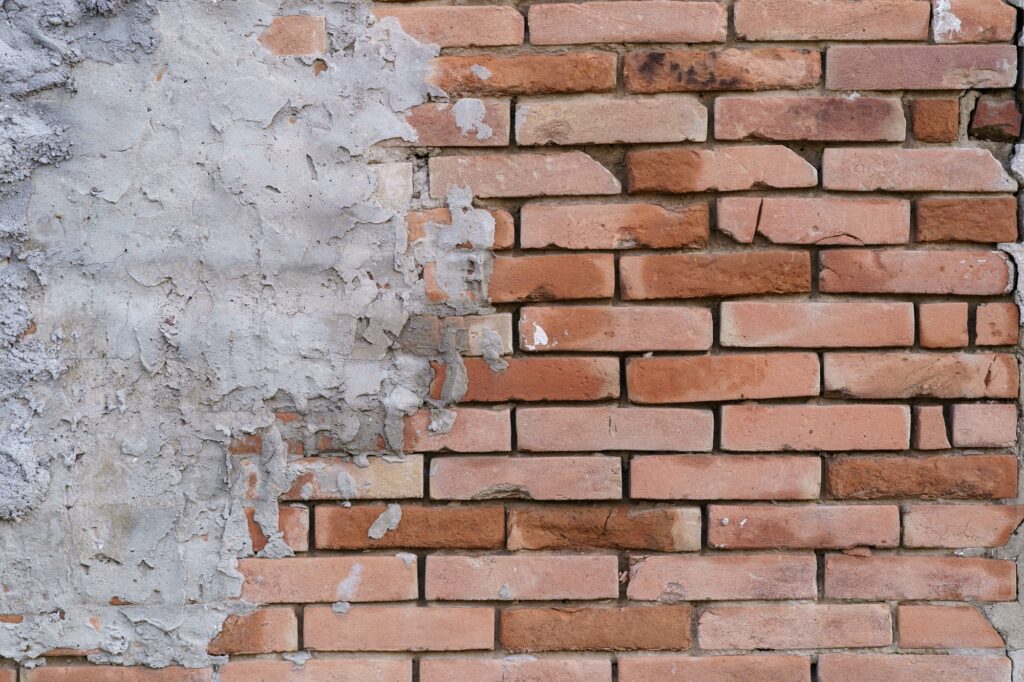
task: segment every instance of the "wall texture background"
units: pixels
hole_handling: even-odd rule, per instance
[[[1018,575],[1024,502],[1020,494],[1017,264],[1020,109],[1017,101],[1019,9],[1004,0],[622,0],[576,3],[314,2],[306,0],[0,0],[0,660],[0,681],[369,680],[399,681],[892,680],[1024,681],[1024,620]]]

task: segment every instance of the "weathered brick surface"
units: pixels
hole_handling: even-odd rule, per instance
[[[1017,223],[1017,201],[1012,197],[946,198],[927,198],[917,202],[916,236],[919,241],[946,241],[997,242],[1016,241],[1018,232]]]
[[[738,0],[735,5],[736,30],[740,37],[748,41],[767,40],[794,41],[811,40],[922,40],[928,37],[930,6],[928,0]]]
[[[834,197],[821,198],[771,197],[720,198],[717,203],[717,228],[741,243],[751,243],[757,234],[776,244],[840,245],[895,244],[907,242],[910,234],[910,205],[908,201],[892,199],[850,199]]]
[[[672,209],[652,204],[631,203],[627,204],[574,204],[566,205],[528,204],[522,208],[520,238],[522,248],[607,249],[700,247],[707,244],[709,232],[709,212],[707,204],[699,203],[676,209]]]
[[[802,96],[792,97],[766,96],[722,96],[715,100],[715,138],[721,140],[760,139],[771,140],[876,141],[902,141],[906,135],[906,123],[901,104],[898,99],[888,98],[862,97],[858,98]]]
[[[623,682],[659,682],[667,680],[679,681],[697,679],[739,680],[764,678],[782,682],[805,682],[810,679],[810,659],[803,656],[788,655],[698,656],[672,655],[646,656],[640,655],[618,655],[619,679]]]
[[[446,651],[489,650],[494,648],[494,610],[486,607],[433,606],[421,607],[409,605],[353,606],[345,613],[336,613],[329,605],[308,607],[304,610],[303,637],[306,648],[315,651]]]
[[[628,390],[634,402],[645,404],[699,402],[801,397],[818,395],[820,388],[819,364],[817,355],[810,353],[767,353],[763,354],[735,354],[689,358],[681,357],[638,358],[629,360],[626,373]]]
[[[612,599],[618,596],[618,572],[617,557],[610,555],[580,556],[486,556],[431,556],[426,563],[425,592],[427,600],[449,601],[512,600],[518,601],[583,600]]]
[[[530,306],[521,309],[519,329],[520,346],[527,351],[616,351],[620,352],[656,350],[675,351],[707,350],[712,344],[712,314],[707,308],[674,306],[562,306],[552,307]]]
[[[605,507],[552,505],[516,507],[510,510],[508,524],[508,549],[513,550],[527,549],[536,550],[600,548],[621,549],[644,549],[660,551],[695,551],[701,548],[701,513],[698,507],[658,508],[639,508],[623,505]]]
[[[487,457],[458,457],[434,459],[430,466],[431,497],[436,499],[469,500],[515,498],[538,500],[604,500],[620,498],[622,493],[622,478],[621,461],[616,457],[533,457],[527,458]]]
[[[966,649],[1004,648],[1004,641],[980,611],[970,606],[949,606],[903,605],[898,608],[898,630],[901,647],[911,649]]]
[[[798,451],[891,450],[905,449],[909,446],[910,428],[910,409],[903,405],[780,405],[776,406],[746,405],[729,405],[722,409],[722,447],[727,450],[744,451],[794,450]]]
[[[500,617],[499,642],[510,652],[576,651],[677,650],[689,648],[691,641],[691,607],[687,605],[660,605],[654,606],[547,608],[512,608],[503,610]]]
[[[947,143],[954,142],[959,138],[960,124],[960,101],[956,98],[942,97],[940,98],[916,98],[912,100],[910,109],[913,135],[917,141],[928,143]]]
[[[1015,562],[989,559],[928,556],[898,556],[892,555],[867,557],[828,555],[825,564],[825,596],[838,599],[901,600],[1009,601],[1014,599],[1016,594]]]
[[[627,594],[630,599],[641,601],[675,602],[721,600],[744,600],[813,599],[816,594],[816,564],[812,554],[781,555],[777,554],[749,555],[736,554],[727,556],[656,556],[638,557],[632,560]]]
[[[810,290],[811,266],[809,253],[796,251],[755,251],[746,253],[641,255],[625,256],[619,262],[622,296],[626,300],[722,297],[765,294],[803,293]]]
[[[703,141],[707,138],[708,117],[706,108],[695,97],[683,95],[659,95],[650,97],[617,98],[600,96],[581,96],[553,99],[520,98],[517,102],[515,127],[517,143],[521,145],[540,145],[549,144],[566,145]]]
[[[677,149],[656,149],[628,152],[627,157],[627,185],[630,193],[681,193],[711,191],[734,191],[765,187],[782,189],[789,188],[814,187],[817,183],[817,170],[796,153],[785,147],[774,145],[730,147],[713,150]]]
[[[472,358],[464,361],[469,384],[463,400],[478,402],[541,401],[587,401],[617,398],[619,394],[619,363],[616,357],[530,357],[510,359],[506,368],[496,372],[482,358]]]
[[[825,654],[819,660],[818,670],[820,682],[866,682],[883,679],[892,682],[915,682],[923,679],[948,681],[969,679],[978,682],[1004,682],[1009,679],[1011,668],[1010,659],[1004,656],[936,655],[907,655],[875,654],[865,655],[843,654]]]
[[[558,407],[519,408],[517,415],[518,447],[523,450],[548,452],[600,450],[671,451],[705,451],[711,449],[714,424],[713,414],[710,410],[679,408]]]
[[[1017,482],[1016,458],[1011,455],[964,455],[958,456],[900,457],[845,457],[831,461],[827,468],[827,482],[829,493],[834,497],[844,499],[887,499],[910,498],[933,499],[996,499],[1012,497],[1016,494]]]
[[[444,47],[496,46],[521,44],[524,34],[524,19],[513,7],[485,6],[472,7],[468,6],[456,7],[437,6],[433,7],[403,7],[379,6],[373,10],[376,18],[392,17],[397,20],[405,32],[422,42],[433,44]]]
[[[908,346],[914,342],[914,309],[911,303],[853,302],[774,302],[739,301],[722,303],[720,310],[720,336],[722,345],[740,347],[788,347],[811,348]]]
[[[814,87],[821,79],[821,54],[817,50],[772,47],[748,49],[639,51],[627,54],[624,61],[624,78],[627,92],[636,93],[684,92],[734,90],[804,89]]]
[[[959,251],[926,252],[920,251],[827,250],[820,255],[820,286],[822,291],[833,293],[944,294],[972,296],[997,296],[1007,293],[1010,287],[1011,267],[1005,256],[997,252]]]
[[[892,640],[892,625],[888,606],[881,604],[847,605],[828,604],[802,604],[778,606],[714,606],[703,610],[698,619],[698,641],[702,649],[715,650],[743,650],[877,647],[890,644]]]
[[[537,45],[555,45],[601,43],[705,43],[724,42],[726,37],[727,9],[716,2],[689,2],[682,4],[673,1],[651,0],[642,2],[594,2],[532,5],[529,11],[530,41]]]
[[[818,457],[771,455],[763,456],[731,455],[697,455],[693,456],[657,455],[633,457],[631,472],[631,493],[632,498],[666,500],[806,500],[818,498],[821,484],[821,465]]]
[[[315,517],[315,543],[317,548],[349,550],[383,548],[438,549],[496,549],[503,546],[505,538],[505,514],[502,505],[457,506],[453,507],[401,504],[401,518],[397,527],[372,538],[370,531],[381,516],[388,511],[383,503],[357,506],[317,505]]]
[[[900,543],[900,519],[898,507],[877,505],[803,505],[797,506],[711,505],[708,511],[708,546],[724,549],[843,549],[860,546],[895,547]]]
[[[1006,172],[1001,164],[988,150],[969,148],[925,149],[896,149],[830,148],[825,151],[823,158],[823,185],[826,189],[850,191],[936,191],[991,192],[1014,191],[1017,187],[1016,183]]]
[[[419,671],[421,682],[500,682],[538,680],[558,680],[562,682],[612,682],[612,669],[610,660],[586,658],[561,658],[506,657],[501,659],[435,658],[421,659]]]
[[[1016,74],[1016,51],[1008,45],[909,45],[889,46],[873,45],[869,46],[841,46],[829,48],[827,61],[826,86],[832,90],[959,90],[969,88],[1001,88],[1012,87]]]
[[[427,81],[450,95],[468,95],[481,96],[542,94],[595,91],[600,92],[613,90],[616,79],[616,58],[610,52],[584,52],[560,55],[542,54],[443,56],[433,60]]]
[[[970,547],[998,547],[1006,544],[1011,534],[1024,520],[1024,507],[1017,505],[964,505],[923,504],[907,506],[904,516],[904,545],[910,547],[942,547],[947,548]]]

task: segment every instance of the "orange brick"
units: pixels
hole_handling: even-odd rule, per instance
[[[708,511],[708,545],[723,549],[844,549],[861,546],[868,546],[885,548],[898,546],[900,541],[900,509],[894,505],[812,505],[790,506],[747,505],[711,505]]]
[[[783,555],[779,554],[747,555],[730,554],[702,556],[652,556],[632,558],[627,592],[629,600],[674,602],[685,601],[740,600],[815,599],[817,592],[816,574],[817,566],[814,554]]]
[[[929,35],[930,3],[925,0],[738,0],[735,5],[735,22],[737,35],[744,40],[802,41],[809,40],[926,40]]]
[[[509,144],[510,132],[510,104],[508,100],[487,99],[483,100],[467,98],[450,103],[424,103],[408,110],[406,120],[416,133],[415,139],[407,143],[423,147],[454,147],[505,146]],[[447,209],[433,209],[432,211],[444,211]]]
[[[494,649],[494,610],[482,607],[400,606],[354,606],[345,614],[335,613],[330,606],[311,606],[304,609],[303,635],[306,648],[313,651],[441,651],[488,650]]]
[[[917,406],[913,407],[914,415],[914,429],[912,446],[916,449],[929,450],[947,449],[951,447],[948,436],[943,407],[936,405],[931,406]]]
[[[868,46],[840,46],[828,48],[826,86],[830,90],[959,90],[973,88],[1000,88],[1013,87],[1016,76],[1016,51],[1011,45],[905,45],[893,46],[872,45]]]
[[[948,302],[946,303],[924,303],[919,305],[919,317],[920,339],[921,346],[927,348],[956,348],[968,346],[968,304],[963,302]]]
[[[731,48],[711,51],[686,49],[629,52],[625,57],[624,74],[626,91],[632,93],[651,93],[693,91],[798,89],[812,88],[819,83],[821,76],[821,54],[815,49],[769,48],[739,49]]]
[[[928,556],[899,556],[893,555],[864,557],[837,555],[828,555],[825,564],[825,597],[838,599],[883,600],[1011,601],[1016,598],[1016,574],[1014,562],[979,558]]]
[[[811,348],[907,346],[914,344],[914,308],[912,303],[787,301],[783,302],[755,301],[722,302],[720,309],[721,344],[725,346],[746,347],[788,347]]]
[[[370,457],[364,465],[360,466],[350,460],[337,457],[317,457],[298,460],[290,464],[300,471],[290,490],[281,497],[285,500],[340,500],[417,498],[423,496],[423,455],[406,455],[403,459],[390,461],[380,457]]]
[[[72,666],[48,665],[32,669],[22,668],[21,678],[26,682],[209,682],[213,679],[211,668],[198,669],[173,666],[157,669],[142,667],[135,667],[95,665],[82,665]]]
[[[220,668],[221,682],[280,682],[285,679],[291,682],[323,682],[329,680],[373,680],[377,682],[412,682],[412,660],[355,658],[337,659],[315,659],[306,660],[300,667],[288,661],[270,660],[235,660]]]
[[[811,660],[805,656],[759,655],[723,656],[694,656],[672,655],[651,656],[643,655],[618,656],[619,681],[624,682],[682,682],[690,680],[750,680],[763,679],[775,682],[806,682],[811,679]]]
[[[559,98],[518,98],[516,106],[516,143],[520,146],[554,144],[563,145],[641,143],[703,141],[707,138],[708,122],[707,110],[694,95],[667,95],[625,98],[601,95],[574,96]],[[660,0],[647,0],[644,4],[656,3]]]
[[[969,547],[1001,547],[1009,541],[1011,535],[1024,520],[1024,506],[1016,505],[909,505],[904,512],[904,546],[911,547],[964,548]]]
[[[584,92],[604,92],[613,90],[616,82],[616,56],[610,52],[579,52],[570,54],[466,55],[437,57],[431,62],[428,82],[451,95],[518,95]]]
[[[391,601],[417,599],[418,593],[415,560],[408,562],[396,556],[367,556],[363,557],[312,557],[277,559],[243,559],[239,561],[239,570],[245,578],[241,598],[256,603],[281,603]]]
[[[232,615],[225,620],[217,637],[210,643],[209,653],[215,655],[238,654],[253,654],[292,651],[298,650],[298,623],[294,610],[290,607],[271,607],[259,609],[244,615]]]
[[[1011,269],[1004,255],[997,252],[957,251],[881,251],[845,249],[823,251],[820,256],[820,287],[823,292],[836,293],[943,294],[987,296],[1006,294],[1011,286]]]
[[[818,457],[770,455],[766,456],[730,455],[695,456],[659,455],[633,457],[631,463],[630,496],[635,499],[680,500],[714,500],[723,499],[746,500],[787,500],[814,499],[818,497],[821,483],[821,466]]]
[[[714,419],[710,410],[676,408],[600,407],[532,407],[517,409],[517,433],[519,449],[529,451],[565,452],[578,451],[625,450],[708,451],[712,446]]]
[[[446,556],[432,555],[426,560],[425,593],[427,600],[489,601],[614,599],[618,597],[618,560],[615,555],[593,556]]]
[[[621,607],[519,608],[504,609],[500,616],[499,638],[502,645],[511,652],[575,651],[675,650],[689,648],[691,641],[691,608],[687,605],[648,607],[633,606]]]
[[[268,28],[262,32],[258,39],[261,45],[273,54],[280,56],[302,56],[322,54],[327,49],[326,21],[324,16],[291,15],[275,17]]]
[[[888,682],[918,682],[923,679],[935,682],[955,682],[961,680],[970,680],[974,682],[1007,682],[1011,673],[1011,659],[1003,656],[946,655],[908,655],[886,654],[875,655],[853,654],[827,654],[819,657],[818,670],[820,682],[875,682],[882,679]]]
[[[527,357],[508,359],[506,368],[496,373],[482,358],[467,358],[464,362],[468,378],[468,388],[462,400],[472,402],[542,401],[590,401],[619,397],[619,360],[613,357]]]
[[[993,197],[950,198],[930,198],[918,200],[916,207],[917,240],[922,242],[943,241],[960,241],[993,243],[1016,241],[1018,237],[1017,218],[1017,203],[1015,197],[999,196]]]
[[[908,242],[910,229],[910,202],[905,200],[869,198],[850,199],[831,197],[730,197],[717,200],[717,229],[728,234],[735,240],[742,243],[751,243],[758,233],[773,243],[786,244],[841,245],[895,244]]]
[[[709,235],[709,209],[706,203],[691,204],[680,208],[666,208],[652,204],[587,204],[555,205],[531,203],[521,209],[521,246],[525,249],[543,248],[590,249],[666,248],[699,247],[706,245]]]
[[[604,548],[617,549],[645,549],[657,551],[698,551],[701,546],[701,513],[698,507],[654,508],[620,505],[610,507],[571,505],[533,505],[509,509],[508,549],[513,551],[522,549],[543,550]]]
[[[469,187],[476,197],[568,196],[618,194],[621,188],[619,182],[605,167],[583,152],[570,151],[555,153],[488,154],[484,155],[437,157],[429,159],[430,196],[443,199],[453,187]]]
[[[851,397],[877,399],[923,397],[946,398],[1016,398],[1018,391],[1018,372],[1016,358],[1010,354],[976,353],[946,353],[895,352],[891,353],[827,353],[824,357],[825,393]]]
[[[881,148],[829,148],[823,153],[822,171],[824,189],[852,191],[908,191],[987,192],[1015,191],[1017,185],[989,150],[973,148],[937,148],[915,149]]]
[[[282,532],[284,543],[295,552],[304,552],[308,550],[309,512],[307,507],[300,505],[280,505],[278,509],[278,530]],[[245,511],[253,552],[259,552],[266,546],[268,539],[254,518],[255,508],[247,508]]]
[[[379,517],[387,512],[387,506],[380,504],[353,506],[317,505],[315,515],[315,540],[317,548],[328,549],[418,548],[437,549],[496,549],[503,546],[505,537],[504,510],[501,505],[486,505],[461,507],[449,506],[428,506],[417,504],[401,504],[401,518],[396,528],[389,530],[378,538],[369,537],[369,532]]]
[[[1019,309],[1015,303],[992,303],[978,306],[976,314],[976,344],[982,346],[1017,345],[1019,338],[1020,320]]]
[[[918,142],[935,143],[947,143],[954,142],[959,138],[960,122],[960,101],[956,98],[915,98],[911,103],[912,128],[914,137]]]
[[[623,256],[619,263],[623,300],[634,300],[674,298],[695,298],[765,294],[800,293],[810,291],[811,266],[808,252],[797,251],[764,251],[743,253],[641,255]]]
[[[1017,488],[1016,457],[1004,455],[972,455],[964,456],[899,457],[849,457],[829,461],[827,476],[829,493],[835,498],[848,499],[889,499],[893,498],[948,499],[997,499],[1015,497]]]
[[[641,404],[703,402],[813,396],[819,394],[820,378],[818,356],[812,353],[773,353],[769,354],[739,354],[680,357],[632,358],[627,363],[627,384],[630,400]]]
[[[719,140],[740,140],[744,139],[777,140],[858,141],[903,141],[906,136],[906,122],[900,100],[892,98],[864,97],[857,98],[808,96],[727,96],[715,99],[715,138]]]
[[[430,496],[435,499],[468,500],[519,498],[538,500],[599,500],[616,499],[622,497],[622,481],[621,460],[617,457],[533,457],[526,458],[496,457],[453,457],[432,459],[430,473]]]
[[[957,404],[952,407],[952,437],[954,447],[976,447],[980,448],[1013,447],[1017,440],[1017,429],[1018,417],[1016,404]]]
[[[660,0],[626,1],[619,2],[596,2],[532,5],[529,10],[530,42],[535,45],[666,42],[689,43],[724,42],[726,37],[727,9],[715,2],[689,2],[683,3]]]
[[[932,28],[935,43],[1004,43],[1012,41],[1016,26],[1017,12],[1008,4],[999,0],[949,0],[936,5]]]
[[[495,257],[489,289],[492,302],[500,303],[530,301],[569,300],[610,298],[615,290],[614,257],[609,254],[558,254],[556,255]]]
[[[746,606],[724,605],[711,606],[702,611],[698,619],[698,641],[701,648],[708,650],[738,650],[845,648],[885,646],[892,643],[892,623],[888,606],[883,604],[788,604]]]
[[[708,350],[712,342],[712,318],[710,310],[705,308],[674,306],[561,306],[551,307],[531,306],[520,309],[519,336],[521,349],[532,351],[603,351],[607,352]]]
[[[504,682],[536,680],[557,680],[561,682],[612,682],[611,660],[604,659],[582,658],[578,659],[518,657],[513,656],[499,659],[437,658],[425,658],[420,661],[420,682]]]
[[[650,192],[663,193],[683,193],[713,191],[732,191],[769,188],[800,188],[817,186],[817,169],[789,148],[777,145],[737,146],[711,149],[667,148],[648,149],[626,152],[626,175],[629,194]]]
[[[905,449],[909,446],[910,428],[910,411],[907,406],[897,405],[729,405],[722,408],[722,447],[727,450],[744,451],[794,450],[798,451],[891,450]]]
[[[955,649],[970,648],[974,649],[993,648],[1002,649],[1005,645],[1004,641],[980,611],[971,606],[900,605],[897,616],[900,645],[902,649],[925,649],[944,648]]]
[[[373,8],[373,13],[377,20],[392,16],[399,22],[403,31],[419,41],[444,47],[461,47],[517,45],[522,43],[524,35],[524,18],[514,7],[488,6],[473,6],[389,7],[378,5]]]
[[[511,418],[509,409],[494,410],[485,408],[455,408],[455,422],[447,433],[438,432],[431,429],[431,415],[429,410],[421,410],[415,414],[405,418],[405,450],[435,452],[442,451],[465,452],[496,452],[511,450]]]

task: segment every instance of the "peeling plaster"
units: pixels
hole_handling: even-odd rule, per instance
[[[421,206],[423,174],[408,151],[374,147],[388,138],[416,139],[401,113],[429,98],[423,75],[437,47],[416,43],[392,20],[373,21],[366,3],[284,0],[6,0],[0,14],[0,375],[0,614],[25,614],[22,623],[0,623],[0,656],[29,662],[56,648],[86,650],[93,662],[204,667],[221,660],[205,652],[227,616],[253,608],[241,601],[237,558],[253,554],[244,513],[248,507],[269,541],[261,556],[290,555],[277,526],[277,499],[299,474],[285,440],[328,438],[334,451],[365,465],[370,454],[401,461],[403,416],[420,408],[429,392],[431,359],[442,358],[460,367],[467,333],[455,323],[437,343],[408,344],[408,330],[432,318],[490,312],[486,292],[494,225],[488,212],[474,209],[468,188],[452,195],[453,225],[431,227],[427,241],[407,245],[404,212]],[[329,50],[317,57],[273,57],[256,40],[277,14],[325,15]],[[422,268],[433,262],[450,301],[436,304],[425,297]],[[229,440],[257,432],[263,441],[259,454],[229,455]],[[436,409],[464,393],[457,369]],[[308,413],[302,425],[279,423],[275,411]],[[358,574],[338,586],[340,601],[358,591]],[[356,485],[338,478],[339,492]],[[468,111],[478,136],[486,132]]]

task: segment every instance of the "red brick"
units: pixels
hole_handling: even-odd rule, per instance
[[[715,99],[715,137],[719,140],[759,139],[764,140],[869,141],[903,141],[906,136],[906,124],[901,101],[893,98],[863,97],[858,98],[807,96],[723,96]]]
[[[580,401],[599,400],[619,397],[619,359],[614,357],[526,357],[522,358],[509,358],[507,368],[495,373],[483,358],[467,358],[464,362],[468,377],[468,388],[462,400],[474,402],[539,401]]]
[[[436,57],[430,64],[428,83],[438,87],[449,95],[517,95],[612,91],[616,82],[616,54],[609,52],[580,52],[569,54],[463,55]]]
[[[909,446],[910,426],[910,409],[902,405],[866,405],[729,405],[722,408],[722,447],[727,450],[748,451],[794,450],[798,451],[891,450],[905,449]]]
[[[1015,562],[977,558],[929,556],[899,556],[893,555],[866,557],[828,555],[825,564],[825,597],[840,599],[995,601],[1013,601],[1016,595]]]
[[[955,649],[970,648],[974,649],[989,648],[1002,649],[1005,645],[1003,640],[981,612],[971,606],[900,605],[897,616],[900,645],[901,649],[929,649],[942,648]]]
[[[904,511],[904,546],[911,547],[965,548],[970,547],[1001,547],[1009,541],[1011,535],[1024,520],[1024,505],[987,505],[966,504],[952,505],[934,504],[930,505],[910,505]]]
[[[430,472],[431,498],[438,499],[469,500],[516,498],[539,500],[603,500],[620,498],[622,493],[621,460],[617,457],[536,457],[522,458],[500,457],[457,457],[432,459]]]
[[[817,566],[814,554],[766,554],[746,555],[730,554],[702,556],[673,556],[663,555],[632,558],[627,593],[629,599],[640,601],[676,602],[683,601],[737,600],[815,599],[817,592],[816,576]]]
[[[897,457],[852,457],[836,459],[829,463],[827,473],[828,489],[831,496],[843,499],[884,499],[907,498],[934,499],[995,499],[1015,497],[1017,488],[1016,458],[1009,455],[970,455],[961,456]]]
[[[293,607],[262,608],[245,615],[232,615],[225,620],[219,634],[209,645],[209,653],[215,655],[238,654],[253,654],[292,651],[298,650],[298,623]]]
[[[871,40],[926,40],[929,34],[930,4],[925,0],[738,0],[735,5],[735,22],[737,35],[743,40]]]
[[[820,682],[876,682],[881,679],[890,682],[919,682],[924,679],[933,682],[961,682],[966,679],[975,682],[1008,682],[1011,671],[1010,659],[1000,656],[952,655],[908,655],[886,654],[875,655],[851,654],[827,654],[819,657],[818,670]]]
[[[766,456],[718,455],[695,456],[656,455],[635,457],[631,461],[630,496],[636,499],[681,500],[713,500],[724,499],[747,500],[777,500],[814,499],[818,497],[821,481],[821,466],[818,457],[770,455]]]
[[[1017,408],[1015,404],[957,404],[952,407],[952,428],[953,446],[958,447],[1013,447],[1017,439]]]
[[[919,309],[920,345],[925,348],[960,348],[968,345],[968,304],[964,302],[945,302],[943,303],[921,303]]]
[[[632,52],[625,55],[624,74],[626,91],[632,93],[649,93],[695,91],[797,89],[812,88],[819,83],[821,75],[821,53],[814,49],[773,48],[736,49],[731,48],[712,51],[685,49]]]
[[[724,42],[726,38],[727,8],[715,2],[674,2],[659,0],[596,2],[532,5],[529,10],[530,42],[535,45],[562,45],[566,44],[667,42],[672,43],[699,43]]]
[[[460,607],[389,605],[385,606],[353,606],[344,614],[335,613],[330,606],[311,606],[304,609],[303,634],[305,648],[314,651],[441,651],[490,650],[494,648],[494,610],[482,607]]]
[[[932,26],[935,43],[1004,43],[1012,41],[1016,27],[1017,14],[1013,7],[1000,0],[946,0],[942,2],[936,2]]]
[[[484,155],[437,157],[429,159],[430,196],[443,199],[452,187],[469,187],[476,197],[496,197],[597,195],[618,194],[621,188],[619,182],[605,167],[583,152],[570,151],[555,153],[488,154]]]
[[[327,49],[326,21],[324,16],[291,15],[275,17],[268,28],[262,32],[258,39],[261,45],[273,54],[280,56],[302,56],[322,54]]]
[[[466,98],[455,102],[429,103],[419,105],[409,109],[406,120],[416,133],[416,138],[408,144],[427,147],[505,146],[509,144],[510,132],[510,101],[493,99],[479,100]]]
[[[958,141],[960,129],[960,102],[958,98],[916,98],[911,101],[912,131],[917,142],[936,143],[948,143]]]
[[[891,352],[887,353],[827,353],[824,357],[825,393],[850,397],[877,399],[922,397],[945,398],[1016,398],[1018,391],[1018,370],[1015,358],[1012,354]]]
[[[985,140],[1004,142],[1013,142],[1020,138],[1021,132],[1022,116],[1018,104],[1013,100],[1007,99],[999,100],[988,97],[981,97],[977,102],[970,123],[969,132],[972,137]]]
[[[619,263],[623,300],[634,300],[674,298],[695,298],[765,294],[801,293],[810,291],[811,268],[809,253],[802,251],[762,251],[740,253],[640,255],[622,257]]]
[[[631,655],[618,657],[619,682],[688,682],[694,680],[719,680],[726,682],[763,679],[775,682],[809,682],[811,674],[811,663],[809,658],[801,656],[766,655],[712,656],[663,655],[659,656]]]
[[[278,530],[282,533],[284,543],[295,552],[303,552],[308,551],[309,511],[307,507],[300,505],[280,505],[278,509]],[[266,546],[268,539],[254,518],[255,508],[247,508],[245,511],[253,552],[259,552]]]
[[[1002,295],[1010,289],[1012,270],[1005,256],[997,252],[961,251],[883,251],[843,249],[823,251],[820,256],[820,286],[822,291],[832,293],[885,293],[944,294],[985,296]]]
[[[281,497],[285,500],[340,500],[417,498],[423,496],[423,457],[419,455],[406,455],[403,459],[390,461],[379,457],[370,457],[362,467],[349,459],[334,457],[315,457],[294,461],[290,464],[300,471],[290,490]]]
[[[235,660],[220,668],[221,682],[280,682],[285,679],[291,682],[326,682],[330,680],[372,680],[376,682],[412,682],[412,660],[392,659],[347,658],[343,659],[311,659],[298,666],[289,661],[273,660]]]
[[[698,551],[701,547],[701,513],[698,507],[648,508],[621,505],[608,507],[587,506],[547,505],[512,508],[509,513],[508,550],[605,549],[641,549],[670,552],[679,551]]]
[[[896,505],[810,505],[788,506],[750,505],[711,505],[708,511],[708,546],[723,549],[844,549],[861,546],[894,547],[900,544],[900,511]]]
[[[709,237],[709,209],[706,203],[691,204],[680,208],[664,208],[656,204],[582,204],[564,205],[530,204],[523,207],[520,214],[521,224],[520,239],[522,248],[608,249],[701,247],[706,245]]]
[[[771,353],[767,354],[736,354],[687,357],[658,357],[629,359],[627,367],[627,384],[630,401],[643,404],[701,402],[814,396],[819,394],[820,380],[818,355],[811,353]]]
[[[431,415],[429,410],[421,410],[415,414],[405,418],[405,449],[411,451],[437,452],[442,451],[465,452],[498,452],[511,450],[511,421],[509,409],[494,410],[487,408],[455,408],[455,423],[448,433],[438,433],[431,430]]]
[[[531,306],[520,309],[519,335],[521,348],[530,351],[607,351],[611,352],[708,350],[712,342],[712,319],[710,311],[705,308],[674,306],[567,306],[549,307]]]
[[[685,95],[665,95],[625,98],[601,95],[586,95],[560,98],[520,98],[516,105],[516,141],[520,146],[553,144],[562,145],[676,142],[706,140],[708,127],[707,110],[696,97]],[[660,0],[645,0],[643,4],[656,3]]]
[[[388,531],[378,539],[369,537],[368,532],[378,518],[388,510],[382,503],[347,507],[335,505],[317,505],[315,515],[315,540],[317,548],[326,549],[422,548],[433,549],[496,549],[505,545],[504,509],[500,505],[460,506],[428,506],[417,504],[402,504],[401,509],[401,520],[396,528]]]
[[[25,682],[210,682],[212,678],[212,670],[208,668],[198,669],[173,666],[157,669],[142,667],[91,665],[64,666],[51,664],[44,667],[22,669],[21,676]]]
[[[701,648],[707,650],[753,650],[843,648],[886,646],[892,643],[892,622],[888,606],[883,604],[840,605],[836,604],[788,604],[745,606],[723,605],[709,607],[703,610],[698,619],[698,641]]]
[[[418,598],[418,592],[415,561],[408,563],[395,556],[368,556],[364,557],[312,557],[277,559],[241,559],[237,567],[244,578],[242,599],[256,603],[302,603],[332,601],[362,602],[367,601],[394,601]]]
[[[892,46],[870,45],[866,46],[841,46],[829,48],[827,59],[826,87],[833,90],[959,90],[971,88],[1002,88],[1013,87],[1016,77],[1016,49],[1010,45],[906,45]]]
[[[604,407],[534,407],[517,409],[517,429],[519,450],[552,452],[622,450],[708,451],[712,447],[714,420],[711,410],[675,408]]]
[[[944,407],[936,405],[930,406],[917,406],[913,407],[914,417],[914,429],[912,446],[916,449],[929,450],[947,449],[951,447],[948,436],[944,414]]]
[[[1020,321],[1019,308],[1015,303],[992,303],[979,305],[976,312],[976,345],[984,346],[1017,345],[1019,338]]]
[[[730,235],[735,241],[750,244],[758,233],[773,243],[786,244],[841,245],[894,244],[905,243],[909,240],[910,220],[910,201],[880,198],[852,199],[832,197],[730,197],[717,200],[717,229]]]
[[[664,148],[629,151],[626,155],[627,190],[632,194],[647,192],[666,193],[683,193],[713,191],[732,191],[769,188],[800,188],[816,186],[818,181],[817,169],[792,150],[778,145],[720,147],[716,149]]]
[[[810,301],[790,302],[738,301],[721,303],[720,312],[720,333],[722,346],[751,347],[790,347],[813,348],[908,346],[914,343],[914,311],[912,303],[854,302],[818,302]]]
[[[432,555],[426,561],[425,594],[427,600],[499,600],[503,601],[536,600],[578,600],[613,599],[618,597],[618,559],[615,555],[575,556],[545,556],[531,555],[509,556],[475,556],[469,557]]]
[[[1016,242],[1018,235],[1016,198],[1009,196],[992,197],[928,198],[917,201],[916,237],[918,241],[928,242],[935,241],[1004,242]]]
[[[1017,184],[1006,172],[1001,164],[988,149],[966,148],[946,148],[908,149],[886,148],[830,148],[825,150],[823,157],[823,185],[826,189],[852,191],[926,191],[995,192],[1016,190]]]
[[[614,257],[609,254],[556,254],[534,256],[496,257],[489,287],[490,299],[496,303],[530,301],[569,300],[611,298],[615,289]]]
[[[513,608],[502,610],[500,619],[499,641],[510,652],[571,651],[676,650],[689,648],[691,641],[691,608],[687,605],[648,607],[635,606],[621,607]]]
[[[427,658],[420,660],[420,682],[524,682],[550,680],[561,682],[611,682],[612,676],[611,662],[606,659],[582,658],[578,659],[560,658],[506,657],[501,659]]]
[[[398,20],[404,32],[421,42],[446,47],[494,46],[515,45],[522,43],[524,35],[524,18],[514,7],[488,6],[470,6],[392,7],[377,5],[373,9],[373,14],[378,20],[387,17],[393,17]]]

